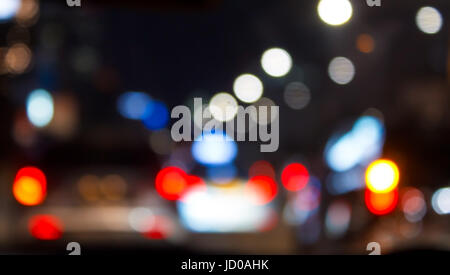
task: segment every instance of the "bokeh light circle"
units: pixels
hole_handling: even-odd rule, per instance
[[[403,190],[402,189],[401,204],[402,210],[404,214],[406,219],[411,222],[419,222],[423,218],[426,213],[426,204],[423,193],[418,189],[410,187]]]
[[[376,215],[384,215],[388,214],[394,210],[397,205],[398,201],[398,193],[397,188],[391,191],[386,193],[373,193],[370,189],[366,189],[365,194],[365,202],[367,207],[370,212]]]
[[[333,59],[332,59],[329,65],[328,70],[329,77],[336,83],[340,85],[345,85],[351,82],[353,79],[355,75],[355,68],[352,62],[348,59],[344,57],[337,57]]]
[[[150,96],[144,93],[140,92],[126,92],[119,97],[117,101],[117,106],[118,110],[122,116],[129,119],[133,119],[137,120],[139,119],[143,119],[149,105],[152,104],[152,100]]]
[[[166,167],[159,171],[156,177],[155,184],[156,189],[160,196],[168,200],[178,200],[183,195],[186,190],[188,186],[188,181],[187,174],[181,169],[177,167]]]
[[[54,216],[50,215],[38,215],[31,218],[28,224],[30,233],[34,238],[41,240],[56,240],[61,238],[63,233],[63,225],[60,219]]]
[[[16,175],[13,185],[13,194],[16,200],[20,203],[27,206],[33,206],[41,204],[44,200],[46,196],[47,183],[45,174],[39,169],[35,167],[25,167],[20,169]]]
[[[143,122],[146,128],[150,130],[160,130],[167,126],[170,117],[168,108],[167,107],[163,102],[157,101],[153,101],[153,103],[152,104],[148,104],[144,114],[143,117]]]
[[[396,164],[389,160],[384,159],[380,159],[373,162],[367,168],[365,177],[366,181],[367,188],[376,193],[385,193],[389,192],[397,187],[399,180],[399,170]]]
[[[19,0],[1,0],[0,3],[0,21],[8,20],[12,19],[19,10],[21,3],[21,1]]]
[[[307,184],[309,180],[309,173],[306,167],[303,165],[299,163],[292,163],[287,166],[283,169],[281,177],[282,183],[285,188],[290,191],[297,191],[303,189]]]
[[[353,12],[352,4],[347,0],[321,0],[318,5],[317,9],[319,16],[323,22],[333,26],[338,26],[343,24],[347,22],[351,19]]]
[[[244,74],[237,77],[235,81],[233,87],[234,92],[237,98],[243,102],[247,103],[251,103],[255,102],[262,96],[263,92],[263,85],[259,78],[253,75],[249,74]]]
[[[262,56],[261,61],[262,66],[265,72],[271,76],[276,77],[281,77],[287,74],[291,70],[292,66],[292,59],[290,55],[286,50],[279,48],[272,48],[265,51]]]
[[[222,92],[218,93],[211,98],[209,105],[209,110],[214,118],[215,119],[221,122],[229,121],[233,119],[237,115],[238,109],[238,105],[236,99],[228,93]]]
[[[432,199],[432,206],[435,212],[440,215],[450,214],[450,187],[444,187],[446,188],[441,188],[439,189],[433,194]]]
[[[417,12],[416,19],[416,23],[419,29],[423,32],[427,34],[435,34],[439,32],[442,27],[443,21],[441,13],[436,9],[432,7],[423,7]]]
[[[309,103],[311,99],[311,94],[309,88],[304,84],[300,82],[292,82],[287,85],[284,91],[284,100],[287,105],[292,109],[296,110],[300,110],[306,107]]]
[[[51,95],[48,91],[42,89],[38,89],[31,92],[28,97],[26,107],[27,112],[27,116],[32,124],[37,127],[44,127],[48,125],[51,121],[53,117],[54,113],[54,106],[53,99]]]
[[[224,133],[217,131],[213,133],[205,133],[196,138],[192,146],[192,154],[195,160],[200,163],[207,166],[211,166],[224,165],[229,163],[233,161],[237,154],[238,150],[236,142]]]

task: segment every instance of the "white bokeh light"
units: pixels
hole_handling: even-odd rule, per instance
[[[318,5],[317,10],[321,20],[330,25],[336,26],[341,25],[349,21],[353,13],[353,9],[351,3],[347,0],[321,0]]]
[[[279,48],[273,48],[265,51],[261,59],[261,63],[263,68],[265,72],[271,76],[276,77],[281,77],[287,74],[291,70],[292,66],[292,59],[288,52],[283,49]]]
[[[355,68],[352,62],[348,59],[344,57],[335,57],[330,63],[328,68],[328,72],[331,79],[336,83],[341,85],[345,85],[349,83],[353,80],[355,73]]]
[[[438,190],[433,194],[432,199],[432,206],[436,213],[440,215],[450,214],[450,187],[445,187],[447,188],[442,188]]]
[[[0,21],[4,20],[8,20],[13,18],[19,9],[21,4],[21,1],[19,0],[1,0],[0,3]]]
[[[416,23],[419,29],[423,32],[429,34],[434,34],[440,31],[440,30],[442,26],[442,17],[439,11],[436,9],[432,7],[422,7],[418,12],[416,16]]]
[[[236,99],[228,93],[222,92],[215,95],[210,101],[209,105],[209,109],[213,117],[217,120],[223,122],[232,120],[236,116],[238,109],[238,105]]]
[[[27,99],[26,108],[27,112],[27,116],[30,121],[34,126],[39,127],[44,127],[50,123],[53,117],[54,113],[54,106],[53,99],[49,92],[43,89],[39,89],[30,93]]]
[[[249,74],[244,74],[235,79],[233,89],[235,94],[237,98],[243,102],[247,103],[251,103],[255,102],[262,96],[263,92],[263,85],[261,81],[256,76]]]

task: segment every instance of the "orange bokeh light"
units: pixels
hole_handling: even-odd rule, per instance
[[[362,34],[358,36],[356,44],[358,49],[358,50],[364,53],[372,53],[375,47],[375,42],[372,36],[368,34]]]
[[[186,190],[187,190],[189,182],[188,179],[188,175],[181,169],[177,167],[169,167],[161,169],[157,175],[155,183],[156,189],[159,194],[164,198],[168,200],[179,200]]]
[[[33,167],[26,167],[19,170],[15,178],[12,189],[15,199],[20,203],[27,206],[33,206],[41,204],[44,200],[46,196],[46,179],[45,175],[42,171],[37,168]]]
[[[386,193],[377,193],[373,192],[369,189],[366,189],[365,194],[365,201],[366,205],[370,212],[376,215],[384,215],[388,214],[394,210],[397,205],[398,201],[398,193],[397,188],[391,191]]]
[[[29,222],[29,228],[31,235],[37,239],[44,240],[53,240],[60,239],[63,233],[63,229],[62,222],[56,217],[49,215],[38,215],[31,218]]]
[[[272,201],[275,197],[278,191],[278,188],[276,183],[271,177],[267,176],[256,176],[247,181],[246,188],[253,196],[255,204],[259,205],[263,205],[268,203]]]
[[[281,178],[282,183],[287,190],[292,191],[297,191],[303,189],[307,184],[309,180],[309,173],[305,166],[299,163],[293,163],[291,164],[290,164],[284,168],[282,173]]]

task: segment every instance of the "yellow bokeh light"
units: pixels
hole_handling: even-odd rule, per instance
[[[399,180],[399,171],[397,165],[393,162],[389,160],[382,159],[374,161],[370,164],[366,171],[366,185],[372,192],[377,193],[386,193],[391,191],[397,187]]]
[[[45,191],[39,181],[31,177],[23,176],[14,183],[13,188],[13,194],[17,201],[24,205],[31,206],[38,205],[44,200],[45,196]]]

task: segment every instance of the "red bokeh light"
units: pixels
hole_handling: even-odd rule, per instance
[[[157,240],[161,240],[166,239],[173,234],[173,225],[171,221],[171,220],[164,216],[155,216],[154,224],[150,230],[148,231],[143,233],[143,236],[149,239]]]
[[[255,204],[262,205],[266,204],[272,201],[275,197],[278,191],[277,183],[270,177],[266,176],[255,176],[248,181],[246,185],[247,191],[249,191],[254,199]]]
[[[287,190],[292,191],[297,191],[303,189],[307,184],[309,180],[309,173],[305,166],[299,163],[293,163],[291,164],[290,164],[284,168],[281,176],[281,180],[283,185]]]
[[[191,189],[195,189],[197,191],[206,191],[207,186],[206,185],[205,181],[200,177],[193,175],[188,175],[187,177],[188,185],[186,191],[187,192],[191,190]]]
[[[375,193],[366,188],[365,195],[365,202],[367,207],[370,212],[376,215],[384,215],[388,214],[394,210],[397,205],[398,201],[398,193],[397,188],[387,193]]]
[[[181,169],[177,167],[166,167],[159,171],[156,177],[155,183],[156,189],[160,196],[168,200],[178,200],[184,193],[187,189],[188,185],[188,175]]]
[[[56,217],[49,215],[38,215],[31,218],[29,222],[29,228],[31,235],[37,239],[44,240],[53,240],[60,239],[63,233],[63,226],[61,221]]]
[[[267,176],[272,178],[275,179],[275,171],[273,167],[269,162],[262,160],[254,162],[249,169],[249,178],[252,178],[256,176]]]
[[[45,200],[47,187],[47,182],[45,174],[39,169],[35,167],[24,167],[17,172],[13,185],[13,194],[16,200],[20,203],[27,206],[33,206],[41,204]]]

